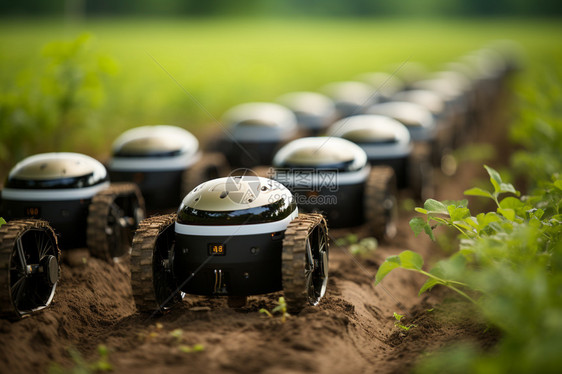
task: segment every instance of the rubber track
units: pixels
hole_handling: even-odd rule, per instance
[[[428,198],[433,197],[433,172],[430,157],[430,151],[427,145],[422,143],[423,144],[416,144],[413,149],[409,159],[409,179],[410,177],[409,185],[413,195],[414,199],[421,201],[422,203]]]
[[[378,240],[390,239],[394,230],[390,229],[391,225],[395,225],[397,222],[391,222],[387,220],[385,209],[383,204],[390,189],[390,194],[396,195],[396,177],[392,168],[387,166],[378,166],[372,168],[367,180],[364,197],[364,201],[365,219],[374,237]]]
[[[202,154],[201,159],[183,172],[182,179],[182,184],[181,188],[182,194],[181,198],[188,194],[191,190],[200,184],[207,181],[208,178],[206,173],[209,168],[216,168],[219,177],[227,176],[230,169],[227,160],[223,154],[216,152],[208,152]]]
[[[151,217],[146,219],[141,222],[134,236],[131,257],[131,281],[133,296],[138,312],[153,312],[160,309],[155,294],[152,262],[154,249],[159,235],[167,228],[175,222],[177,214],[171,214]]]
[[[10,221],[0,227],[0,317],[11,319],[18,319],[23,317],[16,310],[12,302],[10,286],[10,263],[14,246],[17,239],[30,229],[38,229],[44,231],[54,239],[57,250],[57,260],[60,265],[61,253],[58,247],[58,242],[57,237],[53,230],[49,225],[47,221],[34,219],[28,219],[26,220],[16,220]],[[60,275],[60,266],[59,268],[59,277]]]
[[[306,287],[305,273],[306,255],[306,241],[311,232],[319,225],[324,225],[327,236],[328,231],[326,221],[321,214],[310,214],[301,214],[290,223],[285,232],[285,236],[283,240],[282,263],[282,279],[283,289],[288,311],[293,314],[299,313],[308,303],[308,297]]]
[[[96,257],[111,263],[113,260],[109,250],[106,235],[106,224],[110,206],[118,196],[136,195],[140,207],[144,210],[144,200],[137,185],[130,183],[113,183],[107,188],[97,193],[92,199],[89,209],[87,221],[87,246],[92,256]]]

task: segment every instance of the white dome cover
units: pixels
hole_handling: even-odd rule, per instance
[[[294,140],[281,148],[274,157],[273,164],[276,167],[282,167],[287,163],[295,165],[302,165],[306,167],[320,167],[330,165],[335,163],[350,162],[348,169],[353,170],[357,170],[362,168],[366,165],[367,159],[365,152],[357,145],[345,139],[334,137],[307,137]]]
[[[372,95],[378,96],[389,97],[403,88],[404,84],[401,79],[396,76],[383,72],[372,72],[368,73],[364,73],[358,76],[357,79],[368,84],[372,87]]]
[[[366,153],[369,159],[383,159],[404,157],[410,154],[412,149],[411,137],[407,128],[400,122],[389,117],[380,115],[356,115],[341,120],[332,125],[328,131],[328,135],[341,137],[357,143]]]
[[[294,112],[298,120],[300,126],[313,129],[321,129],[329,125],[336,118],[336,108],[334,103],[328,96],[314,92],[299,91],[285,94],[279,97],[277,101]]]
[[[46,180],[75,177],[91,174],[91,178],[96,182],[105,179],[107,174],[105,167],[100,162],[93,158],[83,154],[68,152],[53,152],[39,154],[27,157],[15,165],[9,173],[8,179],[14,178],[28,180]]]
[[[415,90],[410,90],[398,92],[393,96],[393,100],[398,101],[410,102],[422,105],[431,111],[433,115],[439,116],[443,114],[445,110],[445,103],[442,96],[435,92],[430,90],[420,89],[413,89]]]
[[[237,105],[226,112],[223,117],[224,122],[230,129],[234,138],[243,141],[278,141],[292,138],[295,134],[297,130],[297,119],[291,110],[279,104],[274,103],[256,102]]]
[[[162,125],[144,126],[134,128],[124,132],[113,142],[113,151],[114,157],[110,160],[109,169],[116,171],[140,171],[163,170],[184,170],[200,158],[199,143],[196,137],[185,129],[176,126]],[[154,153],[171,153],[167,156],[150,157]]]
[[[436,134],[436,122],[431,112],[426,108],[421,105],[413,103],[393,101],[384,103],[376,104],[367,109],[367,114],[375,114],[387,116],[397,120],[406,126],[411,136],[412,140],[417,141],[426,141],[434,138]]]
[[[119,136],[113,143],[113,152],[117,152],[127,146],[134,146],[139,151],[177,151],[182,154],[186,154],[193,155],[199,151],[199,143],[195,136],[188,131],[180,127],[167,125],[156,125],[154,126],[143,126],[134,128],[126,131]]]
[[[376,91],[373,87],[366,83],[358,81],[342,81],[340,82],[335,82],[325,85],[322,90],[337,103],[342,103],[360,106],[368,105],[374,96]]]

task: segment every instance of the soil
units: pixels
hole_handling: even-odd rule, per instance
[[[418,292],[425,279],[412,271],[394,270],[379,286],[374,286],[374,274],[387,256],[409,249],[420,253],[426,261],[426,267],[445,253],[424,234],[416,238],[408,225],[413,209],[400,210],[398,235],[389,243],[380,243],[377,249],[367,256],[352,256],[346,247],[339,247],[332,242],[330,250],[330,276],[327,294],[319,305],[307,307],[299,314],[283,321],[278,317],[271,318],[258,311],[262,308],[272,310],[281,293],[250,297],[246,306],[238,309],[229,308],[225,299],[187,296],[182,304],[164,315],[140,315],[135,311],[127,262],[110,265],[95,258],[87,258],[86,264],[71,266],[64,264],[54,300],[47,310],[15,322],[0,319],[0,373],[45,372],[79,367],[99,361],[98,345],[103,344],[109,349],[109,361],[116,373],[178,373],[182,372],[267,373],[402,373],[410,371],[424,353],[463,341],[469,341],[485,349],[491,349],[498,340],[498,334],[470,315],[470,305],[439,287],[419,297]],[[436,173],[435,199],[462,199],[464,190],[472,186],[475,178],[485,179],[485,172],[479,162],[460,164],[456,174],[451,177]],[[407,331],[395,326],[394,312],[405,315],[403,325],[416,325]],[[329,235],[333,238],[345,236],[349,230],[332,230]],[[197,344],[201,344],[204,350],[187,352]],[[350,230],[361,235],[361,230]]]

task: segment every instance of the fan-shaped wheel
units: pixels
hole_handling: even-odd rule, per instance
[[[328,259],[329,255],[328,240],[328,230],[326,221],[321,214],[301,214],[287,226],[283,241],[282,264],[282,283],[288,311],[295,314],[299,312],[307,305],[316,305],[325,294],[328,277]]]
[[[131,257],[131,283],[136,307],[139,312],[162,312],[181,302],[184,296],[183,292],[179,291],[176,281],[172,273],[170,256],[173,251],[175,240],[174,223],[176,219],[176,214],[170,214],[151,217],[142,221],[134,236]]]
[[[140,222],[144,218],[145,212],[144,200],[137,185],[130,183],[113,183],[108,188],[97,193],[93,198],[89,207],[87,231],[87,244],[91,254],[96,257],[110,262],[125,255],[129,254],[134,233]]]
[[[31,219],[10,221],[0,227],[0,316],[12,319],[17,319],[45,308],[50,304],[53,298],[60,273],[60,251],[58,247],[57,238],[53,230],[46,221]]]

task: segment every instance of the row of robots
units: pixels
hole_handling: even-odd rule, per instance
[[[130,259],[132,289],[137,309],[142,312],[161,312],[182,301],[185,294],[227,296],[230,306],[244,306],[247,296],[283,290],[290,312],[297,312],[309,305],[316,305],[325,294],[328,276],[328,228],[363,227],[379,240],[388,240],[396,234],[397,194],[401,190],[418,200],[431,196],[432,170],[445,165],[449,153],[486,125],[486,119],[499,106],[507,90],[507,80],[519,66],[517,55],[506,48],[486,48],[471,54],[442,71],[421,76],[415,64],[406,64],[394,74],[376,73],[361,75],[357,80],[331,83],[318,92],[296,92],[283,95],[276,102],[239,104],[224,115],[220,133],[204,148],[190,132],[175,126],[146,126],[130,129],[114,140],[111,159],[104,164],[86,155],[71,153],[46,153],[25,158],[11,169],[1,192],[0,215],[8,222],[0,227],[0,316],[16,320],[50,305],[60,276],[61,251],[87,247],[91,255],[112,262],[122,258]]]

